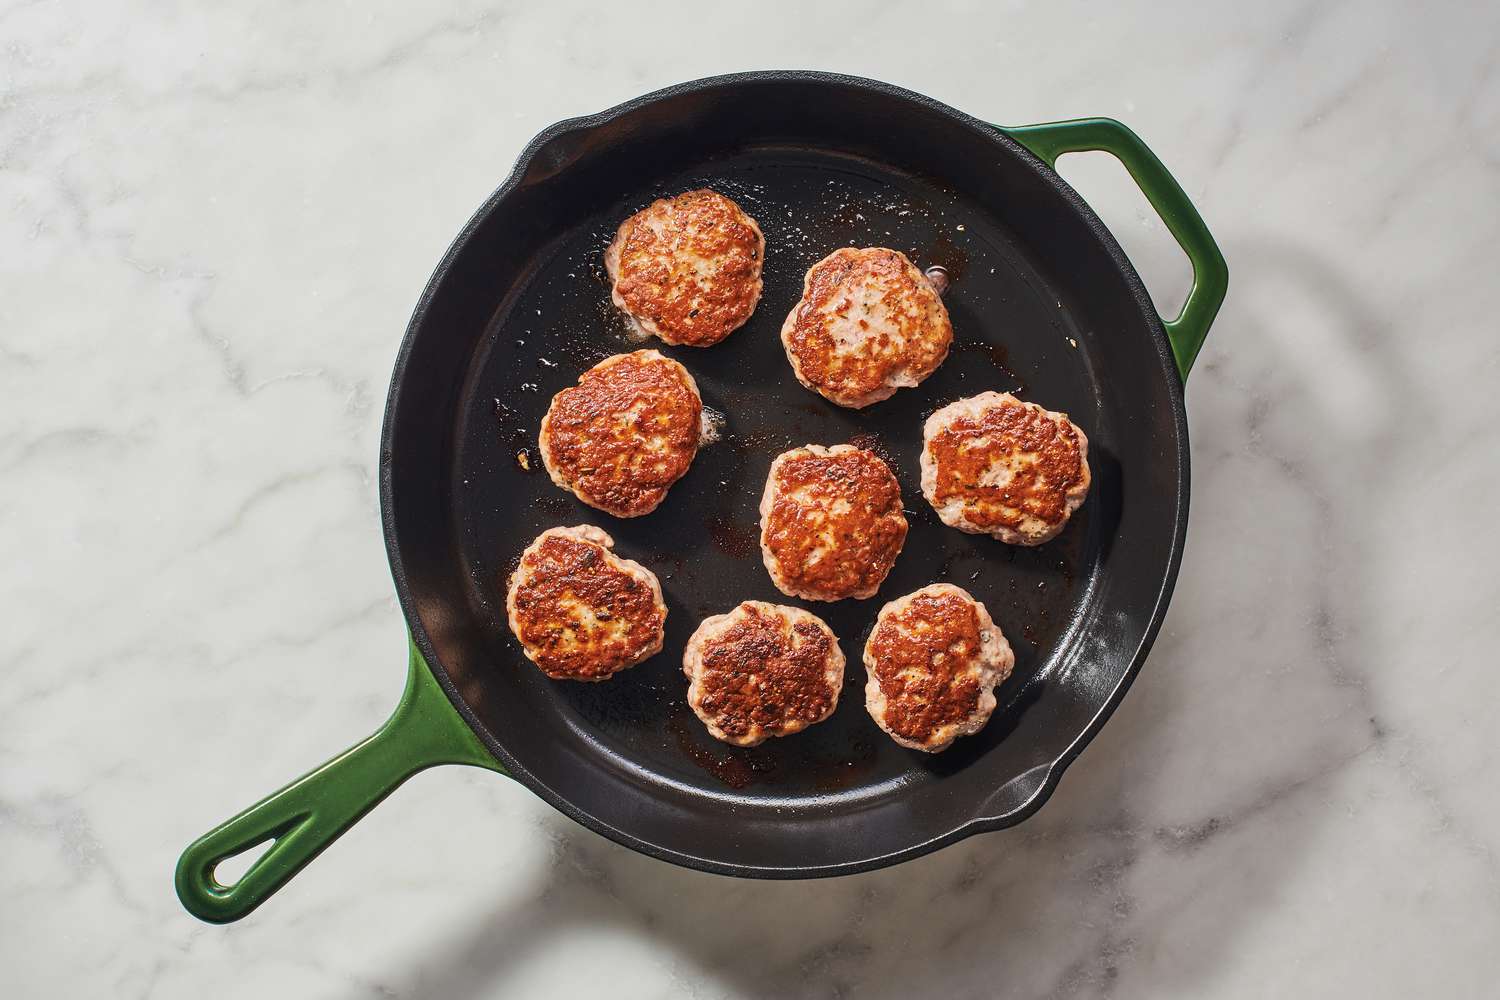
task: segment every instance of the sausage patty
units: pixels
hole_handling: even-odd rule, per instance
[[[838,405],[859,409],[891,396],[899,388],[916,386],[944,362],[954,337],[949,315],[932,283],[899,251],[883,248],[841,248],[817,263],[805,275],[803,295],[783,323],[781,339],[798,381]]]
[[[623,518],[648,514],[661,503],[671,486],[686,473],[698,450],[702,433],[702,402],[695,381],[683,366],[651,349],[609,357],[581,375],[578,384],[556,394],[540,427],[539,450],[550,477],[557,485],[574,493],[586,504]]]
[[[657,577],[642,565],[613,555],[613,538],[596,526],[547,529],[525,550],[509,581],[506,604],[509,625],[525,653],[549,678],[600,681],[655,654],[663,647],[666,610]]]
[[[760,507],[762,558],[772,579],[783,594],[812,600],[829,601],[873,596],[890,571],[903,546],[908,527],[903,510],[899,484],[887,464],[873,452],[847,444],[828,448],[812,444],[780,454],[772,463]]]
[[[740,746],[754,746],[771,737],[790,735],[827,718],[834,710],[842,687],[845,658],[833,633],[821,619],[802,609],[747,600],[729,613],[706,618],[690,638],[684,651],[683,668],[689,679],[688,703],[716,739]]]
[[[920,459],[922,492],[944,523],[969,533],[987,533],[1010,544],[1037,545],[1054,538],[1085,499],[1091,481],[1087,436],[1062,413],[1049,411],[1036,404],[1022,401],[1007,393],[988,392],[952,403],[933,413],[924,424],[924,448]]]
[[[943,751],[959,737],[974,734],[984,727],[996,706],[994,688],[1010,675],[1015,657],[1005,637],[983,605],[959,587],[939,582],[888,603],[880,612],[862,655],[867,670],[866,707],[878,725],[903,747],[930,752]]]
[[[658,337],[669,344],[702,347],[714,345],[747,321],[757,305],[763,286],[761,274],[765,243],[757,223],[732,200],[706,188],[658,200],[623,222],[605,254],[605,266],[613,285],[612,300],[625,314],[629,323],[641,333]]]

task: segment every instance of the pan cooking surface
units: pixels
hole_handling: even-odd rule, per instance
[[[700,163],[641,189],[623,190],[613,207],[562,233],[532,263],[531,276],[499,310],[465,384],[451,490],[457,506],[455,548],[469,575],[468,603],[484,624],[491,696],[524,695],[597,752],[598,765],[740,808],[792,812],[882,796],[968,768],[1007,737],[1053,671],[1088,613],[1104,540],[1118,521],[1120,483],[1089,362],[1089,338],[1071,321],[1068,299],[1044,281],[1002,223],[938,183],[851,156],[796,148],[763,147]],[[702,448],[692,467],[653,514],[624,521],[588,507],[550,483],[536,450],[536,430],[552,396],[606,355],[651,347],[682,362],[697,380],[706,406],[723,415],[721,439]],[[839,246],[878,246],[901,249],[921,268],[942,266],[952,281],[944,298],[955,326],[955,349],[933,377],[861,412],[839,408],[797,384],[779,341],[779,327],[799,295],[806,268]],[[1089,499],[1056,541],[1023,550],[943,526],[920,493],[918,464],[922,422],[936,407],[985,390],[1006,391],[1070,414],[1090,438],[1095,479]],[[601,254],[622,220],[654,199],[704,185],[734,198],[764,229],[766,248],[763,297],[751,321],[715,348],[697,349],[632,340],[610,300]],[[876,598],[828,604],[789,598],[777,591],[760,562],[757,508],[770,463],[777,453],[800,444],[868,446],[888,459],[901,485],[911,531],[896,566]],[[550,681],[523,658],[504,621],[504,580],[524,547],[547,526],[595,523],[615,537],[617,553],[648,565],[660,578],[669,610],[664,651],[600,685]],[[958,583],[986,604],[1016,651],[1016,666],[987,729],[935,757],[900,748],[881,732],[863,709],[863,644],[883,603],[934,581]],[[744,750],[713,741],[686,705],[680,652],[698,622],[749,598],[806,607],[830,623],[850,663],[835,716],[800,734]]]

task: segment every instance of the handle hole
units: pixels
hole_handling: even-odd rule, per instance
[[[1179,315],[1191,288],[1193,278],[1191,264],[1179,245],[1123,165],[1111,154],[1099,151],[1065,153],[1057,160],[1056,169],[1084,198],[1113,234],[1140,275],[1159,314],[1170,321]]]
[[[226,857],[217,862],[213,869],[213,880],[220,886],[227,889],[237,884],[257,861],[265,855],[275,843],[275,837],[270,837],[237,853]]]

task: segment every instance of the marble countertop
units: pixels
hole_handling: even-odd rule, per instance
[[[0,688],[0,993],[8,997],[1034,997],[1481,996],[1500,979],[1497,610],[1500,310],[1500,7],[1455,3],[1445,14],[1392,3],[1100,4],[763,4],[654,10],[538,4],[68,4],[16,0],[0,5],[0,599],[6,610]],[[1003,123],[1109,114],[1135,127],[1179,177],[1219,239],[1233,273],[1230,296],[1189,384],[1194,499],[1186,559],[1160,641],[1122,707],[1035,819],[890,870],[817,883],[749,883],[683,871],[628,852],[572,824],[514,783],[468,768],[437,769],[410,782],[252,918],[229,928],[199,924],[177,906],[170,871],[188,840],[382,722],[402,685],[404,629],[385,565],[374,477],[383,395],[402,328],[435,260],[538,129],[682,79],[765,66],[823,68],[882,78]],[[1101,210],[1162,302],[1181,300],[1186,265],[1116,166],[1081,157],[1063,170]]]

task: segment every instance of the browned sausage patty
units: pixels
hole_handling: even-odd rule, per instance
[[[983,605],[962,589],[950,584],[934,584],[887,604],[880,612],[863,654],[867,671],[866,706],[878,725],[903,746],[932,753],[945,749],[961,736],[977,733],[988,721],[996,704],[994,688],[1010,675],[1015,658],[1005,637]]]
[[[791,735],[832,715],[842,687],[845,659],[834,634],[822,620],[801,609],[747,600],[730,612],[705,619],[688,641],[684,654],[684,671],[690,680],[688,703],[716,739],[742,746],[754,746],[771,737]]]
[[[605,254],[605,267],[613,283],[612,299],[636,329],[671,344],[704,347],[716,344],[745,322],[754,311],[762,290],[761,272],[765,246],[758,224],[731,199],[705,188],[657,201],[624,221]]]
[[[852,597],[863,599],[874,595],[890,571],[903,546],[908,527],[903,510],[899,484],[887,464],[872,452],[846,444],[830,448],[808,445],[781,454],[772,462],[761,504],[761,546],[764,563],[775,584],[783,593],[812,600],[834,601]]]
[[[946,358],[954,336],[949,316],[935,288],[904,254],[887,248],[839,249],[814,265],[805,276],[803,296],[787,317],[780,336],[798,381],[839,405],[858,409],[891,396],[898,388],[916,386],[938,368]]]
[[[605,359],[581,376],[577,385],[556,394],[540,426],[539,449],[551,479],[589,505],[620,517],[637,517],[658,507],[672,485],[686,473],[698,450],[702,431],[702,402],[693,378],[682,365],[650,349]]]
[[[987,533],[1010,544],[1038,545],[1056,536],[1084,500],[1091,482],[1086,435],[1062,413],[1049,411],[1036,404],[1022,401],[1007,393],[988,392],[947,405],[930,416],[924,425],[924,448],[920,459],[923,493],[944,523],[970,533]]]
[[[596,526],[584,525],[546,530],[525,551],[509,582],[506,602],[509,625],[527,657],[551,678],[600,681],[657,653],[663,645],[666,611],[657,577],[642,565],[613,555],[613,539]]]

